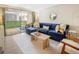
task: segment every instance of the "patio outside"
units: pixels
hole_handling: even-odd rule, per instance
[[[15,35],[13,34],[21,33],[21,28],[25,28],[25,27],[27,23],[27,14],[23,14],[23,13],[18,11],[18,12],[14,10],[6,10],[5,15],[5,25],[6,31],[6,35]]]

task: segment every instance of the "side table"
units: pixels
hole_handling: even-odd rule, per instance
[[[63,44],[63,45],[62,49],[61,54],[79,54],[79,44],[71,40],[67,39],[63,39],[61,43]]]

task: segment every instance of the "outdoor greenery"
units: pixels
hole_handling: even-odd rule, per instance
[[[26,22],[24,21],[19,22],[21,21],[7,21],[5,24],[6,28],[15,28],[23,26],[27,25],[26,24]]]

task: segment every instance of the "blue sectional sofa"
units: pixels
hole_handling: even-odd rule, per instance
[[[63,38],[67,38],[65,36],[68,30],[66,29],[69,29],[69,25],[66,25],[66,28],[64,34],[60,33],[61,32],[56,32],[55,29],[56,26],[60,24],[50,23],[40,23],[40,27],[39,32],[41,32],[45,34],[50,35],[52,39],[60,42]],[[49,29],[48,30],[42,27],[44,26],[49,26]]]
[[[65,30],[64,34],[60,33],[61,32],[56,32],[55,29],[56,26],[60,24],[50,23],[40,23],[39,26],[40,24],[40,28],[39,29],[34,27],[32,27],[26,28],[26,32],[29,34],[38,30],[40,32],[51,36],[52,39],[59,42],[64,38],[65,38],[66,32],[67,34],[67,29],[69,29],[69,25],[67,25]],[[49,26],[49,29],[46,29],[42,27],[45,26]]]

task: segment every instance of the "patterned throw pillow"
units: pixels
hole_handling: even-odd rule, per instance
[[[66,25],[62,24],[60,24],[59,33],[60,31],[63,35],[66,28]]]

